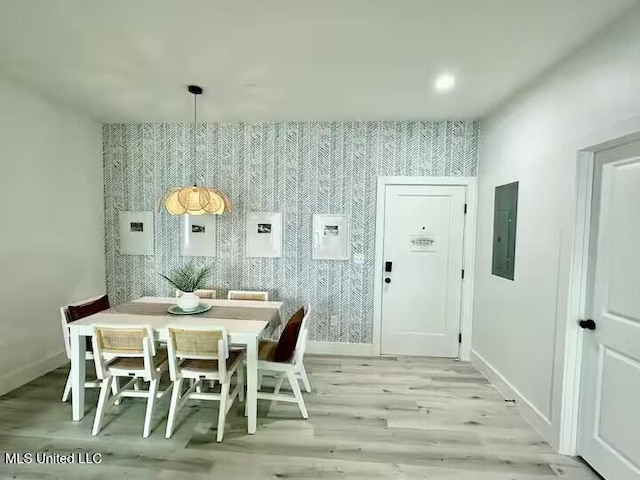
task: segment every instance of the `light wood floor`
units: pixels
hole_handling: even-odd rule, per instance
[[[171,441],[164,438],[168,400],[160,403],[155,416],[155,427],[150,439],[141,439],[145,401],[127,399],[107,415],[107,424],[98,438],[90,435],[93,410],[79,423],[71,422],[71,405],[59,402],[67,371],[60,369],[0,398],[0,451],[99,452],[104,456],[101,465],[7,465],[0,457],[0,478],[211,479],[360,479],[525,480],[561,478],[567,480],[597,479],[580,461],[557,455],[470,364],[441,359],[389,358],[357,358],[309,356],[305,358],[314,392],[305,396],[310,415],[310,420],[302,420],[295,405],[279,404],[271,410],[268,402],[261,402],[256,436],[248,435],[240,407],[236,405],[229,415],[224,442],[215,443],[216,402],[195,402],[181,411],[178,429]],[[87,401],[95,405],[96,393],[89,393]]]

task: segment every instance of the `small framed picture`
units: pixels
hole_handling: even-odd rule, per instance
[[[338,260],[348,260],[350,257],[350,237],[348,217],[344,215],[320,214],[313,214],[313,233],[314,237],[313,250],[313,259]]]
[[[119,253],[125,255],[154,255],[154,216],[153,212],[136,211],[121,211],[119,215],[119,230],[120,236],[119,249]]]
[[[271,257],[278,258],[282,256],[282,213],[264,212],[266,213],[252,212],[247,215],[246,246],[247,244],[247,257]]]
[[[272,223],[260,223],[258,224],[257,233],[260,234],[271,234],[272,227]]]
[[[216,257],[216,215],[192,215],[184,214],[182,220],[182,256],[189,256]]]

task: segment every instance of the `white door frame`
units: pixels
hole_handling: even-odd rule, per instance
[[[474,267],[476,228],[477,183],[475,177],[428,177],[420,176],[412,177],[385,176],[378,177],[377,188],[376,225],[374,291],[373,340],[373,355],[381,356],[382,295],[383,267],[384,219],[386,196],[386,187],[391,185],[442,186],[465,186],[466,190],[467,216],[465,215],[464,238],[463,267],[465,271],[465,277],[462,283],[460,330],[462,337],[462,342],[459,348],[459,357],[467,361],[470,357],[471,345],[473,301]]]
[[[640,117],[635,117],[629,121],[609,130],[603,132],[584,142],[586,146],[577,152],[576,199],[573,245],[569,283],[565,343],[563,380],[558,451],[562,454],[574,456],[578,454],[577,446],[578,434],[578,420],[583,339],[584,331],[576,325],[578,320],[585,317],[587,308],[587,290],[590,261],[589,257],[591,225],[593,182],[596,153],[606,149],[640,139]]]

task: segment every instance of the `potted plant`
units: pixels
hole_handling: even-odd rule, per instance
[[[176,269],[168,276],[158,272],[160,276],[166,280],[179,291],[182,292],[177,303],[180,308],[185,311],[195,310],[199,306],[200,298],[194,292],[198,289],[203,287],[204,281],[210,272],[211,267],[207,266],[197,266],[192,263],[188,263]]]

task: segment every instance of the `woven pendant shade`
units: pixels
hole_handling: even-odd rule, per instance
[[[177,195],[178,201],[183,207],[189,211],[204,209],[210,204],[210,196],[206,188],[201,187],[195,186],[181,188]]]
[[[164,206],[168,212],[173,215],[178,215],[187,214],[194,215],[230,213],[232,209],[232,205],[230,200],[227,195],[222,192],[209,188],[197,187],[198,193],[201,189],[205,191],[210,203],[202,207],[199,200],[192,201],[186,205],[180,201],[180,193],[186,189],[191,189],[194,187],[185,187],[183,188],[174,188],[169,190],[165,195],[163,199]],[[187,208],[188,205],[194,208]]]
[[[179,187],[175,187],[168,190],[163,197],[162,202],[168,213],[175,215],[190,214],[190,215],[213,214],[220,214],[231,211],[231,202],[228,196],[222,192],[212,188],[197,186],[195,183],[193,186]],[[194,173],[196,164],[196,144],[197,106],[196,98],[203,92],[202,88],[194,85],[190,85],[187,90],[194,95],[193,151]]]

